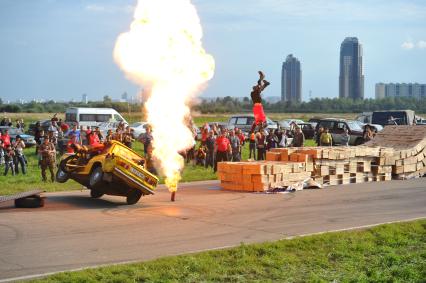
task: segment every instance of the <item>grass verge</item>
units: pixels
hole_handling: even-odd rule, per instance
[[[132,264],[118,265],[73,272],[62,273],[38,280],[32,282],[425,282],[426,274],[426,219],[411,222],[383,225],[364,230],[329,233],[286,240],[250,245],[243,244],[236,248],[163,258],[157,260]]]

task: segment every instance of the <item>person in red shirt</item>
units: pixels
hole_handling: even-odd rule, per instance
[[[6,148],[11,145],[11,142],[9,133],[7,129],[6,129],[3,135],[1,135],[1,140],[2,138],[4,148]]]
[[[231,146],[229,140],[224,134],[222,130],[216,140],[215,149],[216,156],[214,166],[214,172],[218,171],[217,170],[217,163],[223,161],[228,161],[228,154],[230,151]]]
[[[100,143],[99,137],[96,132],[90,132],[88,135],[89,145],[94,146],[99,145],[97,144],[101,144]]]
[[[67,148],[66,146],[67,153],[75,153],[74,149],[72,145],[78,143],[77,140],[76,135],[72,134],[70,134],[70,139],[67,143]]]

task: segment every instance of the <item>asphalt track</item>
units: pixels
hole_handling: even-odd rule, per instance
[[[14,278],[26,278],[36,275],[115,263],[147,260],[165,256],[238,245],[243,242],[250,243],[276,240],[300,235],[375,225],[382,223],[422,218],[426,217],[426,178],[413,180],[382,182],[331,187],[321,190],[307,190],[286,194],[259,194],[221,191],[217,181],[183,184],[176,196],[176,202],[170,202],[170,195],[164,187],[160,186],[156,195],[143,198],[138,204],[132,206],[124,205],[125,198],[105,196],[100,199],[90,199],[88,191],[82,191],[47,194],[46,207],[38,209],[13,209],[13,202],[2,204],[0,208],[0,282]]]

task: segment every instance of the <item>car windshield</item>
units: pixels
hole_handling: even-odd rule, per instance
[[[347,121],[347,123],[349,127],[350,130],[359,131],[363,131],[363,130],[359,123],[355,121]]]

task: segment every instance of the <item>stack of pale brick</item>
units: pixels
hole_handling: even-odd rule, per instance
[[[321,185],[332,185],[392,180],[392,178],[401,179],[422,176],[426,173],[426,126],[399,126],[395,127],[389,126],[379,133],[375,139],[363,146],[351,147],[313,147],[274,149],[266,153],[266,161],[244,162],[233,163],[229,162],[218,163],[218,174],[222,187],[227,190],[252,191],[264,191],[270,189],[288,186],[311,178]]]

